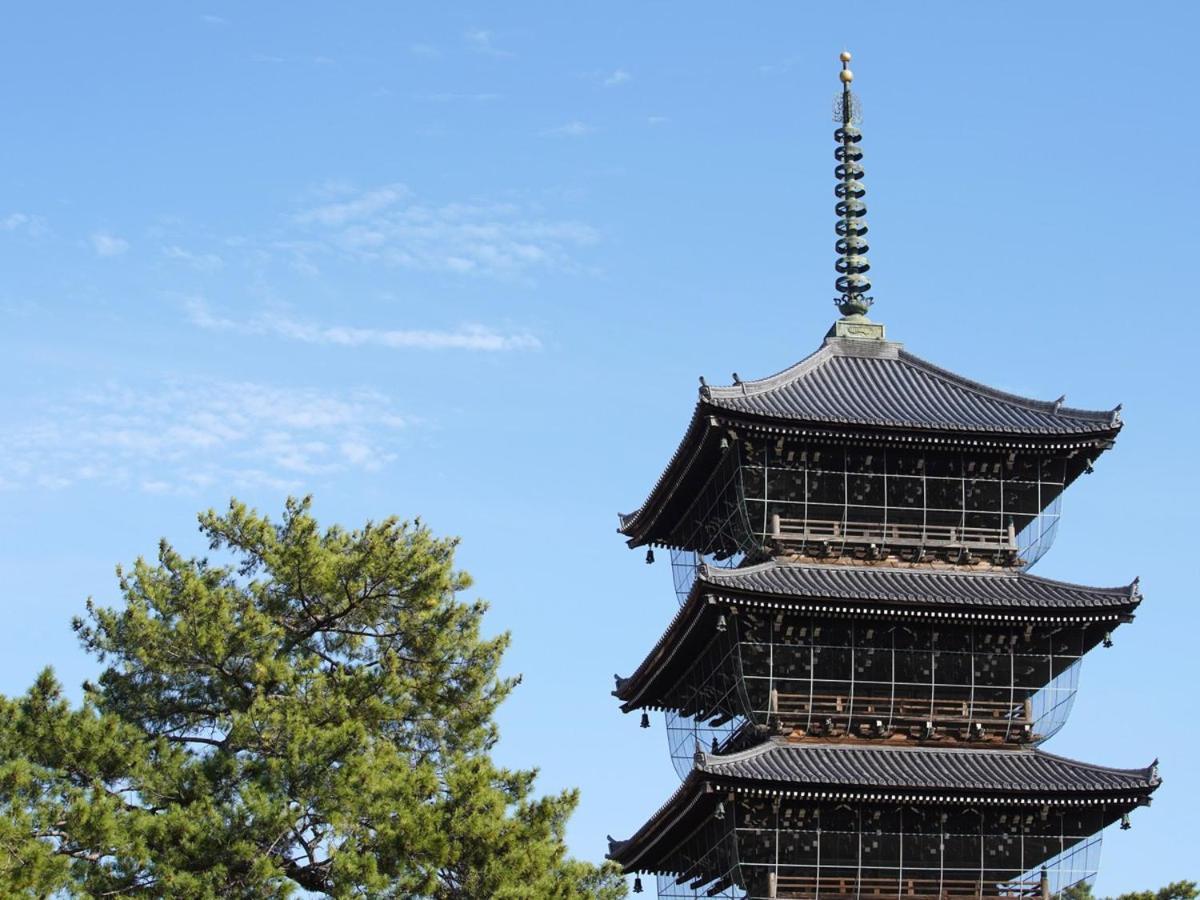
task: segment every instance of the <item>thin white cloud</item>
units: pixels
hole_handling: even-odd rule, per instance
[[[186,264],[199,271],[208,272],[216,271],[222,268],[224,264],[222,257],[213,253],[199,253],[188,250],[177,245],[171,245],[163,248],[163,254],[168,259]]]
[[[464,39],[471,48],[480,53],[499,58],[510,58],[516,56],[513,52],[497,47],[493,40],[493,35],[490,31],[483,29],[471,29],[464,34]]]
[[[200,17],[202,21],[207,24],[217,26],[221,26],[229,24],[228,20],[218,15],[212,14],[205,14]]]
[[[417,202],[405,185],[392,184],[360,192],[344,186],[326,186],[322,203],[294,213],[289,220],[296,230],[276,238],[269,248],[285,256],[295,269],[311,276],[319,273],[322,258],[344,258],[359,262],[373,262],[416,270],[504,277],[521,276],[536,269],[571,268],[573,250],[596,243],[599,234],[591,227],[579,222],[547,220],[522,204],[477,202],[430,205]]]
[[[145,388],[112,383],[63,399],[48,398],[39,404],[42,416],[0,431],[0,489],[61,489],[86,482],[137,488],[150,493],[183,492],[215,486],[232,490],[251,486],[295,490],[314,479],[348,471],[377,471],[394,459],[396,440],[411,422],[396,411],[389,397],[375,390],[338,392],[313,389],[287,389],[261,383],[214,380],[177,381]]]
[[[343,225],[350,221],[361,219],[375,213],[380,212],[397,203],[408,195],[408,190],[403,184],[391,184],[358,194],[351,199],[319,206],[302,211],[293,217],[296,222],[302,224],[316,223],[324,225]]]
[[[468,102],[489,102],[501,99],[502,95],[497,93],[483,92],[472,93],[468,92],[434,92],[430,93],[414,94],[413,99],[420,102],[437,103]]]
[[[559,126],[545,129],[540,133],[544,136],[556,137],[579,138],[594,133],[595,129],[593,126],[578,120],[574,120]]]
[[[455,330],[377,329],[338,325],[327,325],[297,319],[276,313],[266,313],[246,319],[236,319],[215,314],[201,298],[191,298],[186,303],[187,316],[191,323],[201,328],[247,335],[268,335],[309,344],[349,347],[375,346],[389,349],[456,350],[497,352],[540,349],[541,344],[537,337],[527,332],[502,333],[481,325],[467,325]]]
[[[129,241],[105,231],[92,233],[89,239],[91,246],[97,256],[104,258],[110,258],[122,255],[129,250]]]
[[[792,56],[774,63],[763,64],[758,66],[758,70],[761,75],[773,75],[787,73],[804,58],[798,56]]]
[[[669,117],[658,115],[652,115],[647,117],[647,124],[653,127],[655,127],[667,124],[671,121]]]
[[[436,58],[441,56],[440,50],[433,44],[422,42],[416,42],[409,45],[409,53],[414,56],[428,58]]]
[[[621,68],[619,68],[603,77],[602,84],[607,87],[613,87],[628,83],[633,77],[629,72]]]
[[[0,218],[0,230],[7,232],[23,233],[30,237],[40,237],[48,233],[48,228],[44,217],[20,212],[12,212]]]

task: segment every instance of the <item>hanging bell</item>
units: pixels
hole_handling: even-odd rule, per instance
[[[718,754],[719,750],[719,745],[717,737],[713,736],[711,743],[711,754]]]
[[[1113,647],[1113,642],[1111,632],[1106,632],[1103,639],[1103,647],[1107,649]]]
[[[636,876],[633,885],[633,893],[642,893],[643,891],[642,880],[641,882],[640,876]]]
[[[719,632],[725,632],[727,629],[727,623],[724,614],[721,614],[718,618],[716,624],[716,630]]]
[[[719,801],[714,813],[714,818],[718,820],[723,820],[725,817],[725,806],[724,801]]]
[[[653,549],[649,548],[647,551],[645,559],[646,564],[653,564],[655,560]]]
[[[1121,822],[1120,826],[1121,830],[1129,830],[1131,826],[1130,818],[1128,813],[1124,813],[1121,818]]]
[[[650,720],[647,712],[643,711],[641,716],[640,727],[647,730],[650,726]]]

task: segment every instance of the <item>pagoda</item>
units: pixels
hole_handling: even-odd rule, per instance
[[[1098,412],[1019,397],[964,378],[913,355],[871,320],[860,121],[845,52],[835,106],[838,318],[816,352],[775,376],[719,387],[704,383],[683,439],[642,506],[619,520],[630,547],[669,552],[680,608],[656,644],[614,691],[623,712],[662,712],[681,786],[629,839],[610,841],[609,854],[644,890],[642,876],[656,876],[659,898],[1048,898],[1095,876],[1102,831],[1147,804],[1160,782],[1156,762],[1146,768],[1116,769],[1067,759],[1039,749],[1065,722],[1073,702],[1082,658],[1133,616],[1141,600],[1138,584],[1098,588],[1040,578],[1027,572],[1053,543],[1064,491],[1111,447],[1121,428],[1120,408]]]

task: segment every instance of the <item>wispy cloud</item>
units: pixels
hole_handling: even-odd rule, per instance
[[[628,83],[634,78],[628,71],[619,68],[603,77],[602,84],[607,87],[613,87]]]
[[[496,352],[540,349],[541,344],[537,337],[525,331],[502,333],[478,324],[467,325],[455,330],[380,329],[324,324],[301,320],[277,313],[264,313],[250,318],[238,319],[215,314],[201,298],[190,298],[186,304],[188,319],[193,324],[204,329],[230,332],[245,335],[267,335],[312,344],[352,347],[373,346],[391,349],[454,350]]]
[[[48,233],[48,228],[44,217],[20,212],[14,212],[0,218],[0,230],[7,232],[23,233],[30,237],[40,237]]]
[[[646,120],[648,125],[655,127],[670,123],[671,119],[668,117],[660,115],[650,115]]]
[[[579,138],[594,133],[595,129],[593,126],[578,120],[573,120],[562,125],[545,129],[540,133],[544,136],[556,137]]]
[[[129,241],[105,231],[98,231],[89,236],[89,241],[95,254],[102,258],[110,258],[122,255],[129,250]]]
[[[493,40],[494,36],[490,31],[483,29],[471,29],[464,34],[464,39],[471,48],[477,52],[499,58],[510,58],[516,56],[513,52],[497,47]]]
[[[792,56],[773,63],[762,64],[758,66],[759,73],[763,75],[773,75],[787,73],[797,64],[802,61],[802,57],[798,56]]]
[[[301,224],[342,225],[354,220],[359,220],[388,209],[409,195],[408,189],[402,184],[390,184],[357,194],[352,198],[306,209],[294,215],[293,220]]]
[[[523,204],[475,202],[433,205],[417,202],[408,188],[398,183],[365,190],[344,187],[328,190],[334,195],[321,203],[298,211],[289,218],[295,230],[271,243],[271,249],[286,255],[296,269],[311,275],[318,273],[322,257],[351,259],[357,262],[374,262],[416,270],[508,277],[520,276],[539,268],[571,268],[573,250],[596,243],[599,234],[591,227],[580,222],[548,220]]]
[[[284,388],[252,382],[195,379],[140,388],[114,382],[67,398],[50,398],[40,404],[41,416],[0,432],[0,489],[43,488],[60,489],[87,482],[135,487],[151,493],[198,490],[216,485],[223,490],[258,486],[295,490],[311,479],[350,470],[375,471],[390,463],[399,434],[411,422],[396,411],[390,398],[374,389],[342,392]]]
[[[224,264],[222,257],[214,253],[192,252],[175,244],[163,248],[163,254],[168,259],[186,264],[199,271],[209,272],[216,271],[222,268]]]
[[[410,54],[414,56],[426,58],[436,58],[442,56],[438,47],[432,44],[423,42],[416,42],[409,45],[408,49]]]
[[[212,14],[205,14],[200,17],[203,22],[209,25],[220,26],[229,24],[228,20],[218,15]]]
[[[498,93],[484,92],[435,92],[414,94],[413,99],[420,102],[439,103],[466,102],[489,102],[501,99],[502,95]]]

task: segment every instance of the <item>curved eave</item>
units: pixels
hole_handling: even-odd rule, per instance
[[[1037,750],[856,749],[791,745],[774,739],[742,753],[719,757],[699,753],[696,766],[673,795],[627,841],[610,840],[608,856],[627,871],[672,872],[659,864],[680,840],[727,793],[788,797],[802,800],[948,806],[1104,807],[1114,821],[1122,812],[1145,803],[1161,783],[1156,762],[1143,769],[1117,769],[1079,762]],[[1031,784],[1020,779],[1040,769],[1049,776]],[[924,776],[912,779],[911,772],[926,769],[937,775],[933,784]],[[782,764],[768,758],[783,757]],[[762,770],[768,777],[753,774]]]
[[[656,523],[702,455],[709,431],[719,428],[850,442],[881,442],[912,446],[1012,449],[1068,450],[1092,447],[1099,453],[1111,446],[1122,428],[1119,406],[1111,410],[1087,410],[1026,398],[994,389],[941,368],[901,349],[899,344],[883,343],[873,350],[869,342],[829,339],[820,349],[792,367],[763,380],[741,382],[732,386],[705,386],[681,442],[641,506],[631,513],[620,514],[618,531],[626,536],[631,547],[660,542],[662,535],[653,535]],[[748,409],[747,399],[768,398],[785,391],[835,357],[888,358],[928,382],[1012,411],[1013,423],[973,421],[965,411],[956,421],[952,415],[842,415],[831,411],[865,386],[857,381],[841,385],[829,408],[819,414],[790,407],[782,401]],[[884,392],[887,386],[866,381],[866,387]],[[897,408],[913,408],[913,404],[898,403]],[[1022,426],[1022,411],[1030,421]],[[919,390],[910,386],[909,393],[920,394]]]
[[[841,564],[782,563],[775,560],[733,569],[702,566],[696,581],[711,591],[725,591],[753,597],[883,603],[937,607],[952,607],[957,610],[983,612],[1007,611],[1084,612],[1123,610],[1130,612],[1141,602],[1139,579],[1123,586],[1097,587],[1046,578],[1027,573],[989,570],[935,569],[925,566],[884,566]]]
[[[1096,410],[1068,407],[1057,401],[1041,401],[1002,391],[949,371],[904,350],[900,343],[827,338],[820,349],[789,368],[767,378],[723,386],[706,386],[703,395],[716,408],[792,421],[965,433],[1053,437],[1116,433],[1121,428],[1120,409]],[[870,405],[889,409],[886,415],[866,413],[840,415],[832,411],[841,405],[852,405],[856,395],[869,395],[874,399]]]
[[[916,619],[958,622],[1090,625],[1101,623],[1112,629],[1130,620],[1142,599],[1137,580],[1124,587],[1095,588],[1022,574],[963,573],[800,565],[796,566],[769,562],[741,569],[723,570],[703,567],[689,595],[649,653],[630,676],[618,679],[613,695],[621,701],[621,712],[661,708],[654,698],[678,678],[671,670],[699,651],[698,644],[711,638],[714,616],[734,608],[756,609],[803,614],[822,614],[874,620]],[[853,576],[855,581],[869,587],[852,591],[836,591],[813,578],[815,589],[803,592],[794,584],[788,592],[752,591],[729,582],[779,569],[808,575]],[[932,579],[962,585],[964,581],[978,587],[980,581],[997,591],[990,603],[978,598],[964,600],[961,595],[921,596],[920,589]],[[917,586],[903,599],[895,591],[869,590],[871,581],[914,581]],[[1039,605],[1026,589],[1032,583],[1043,593]],[[1005,602],[1004,591],[1012,591],[1012,602]]]

